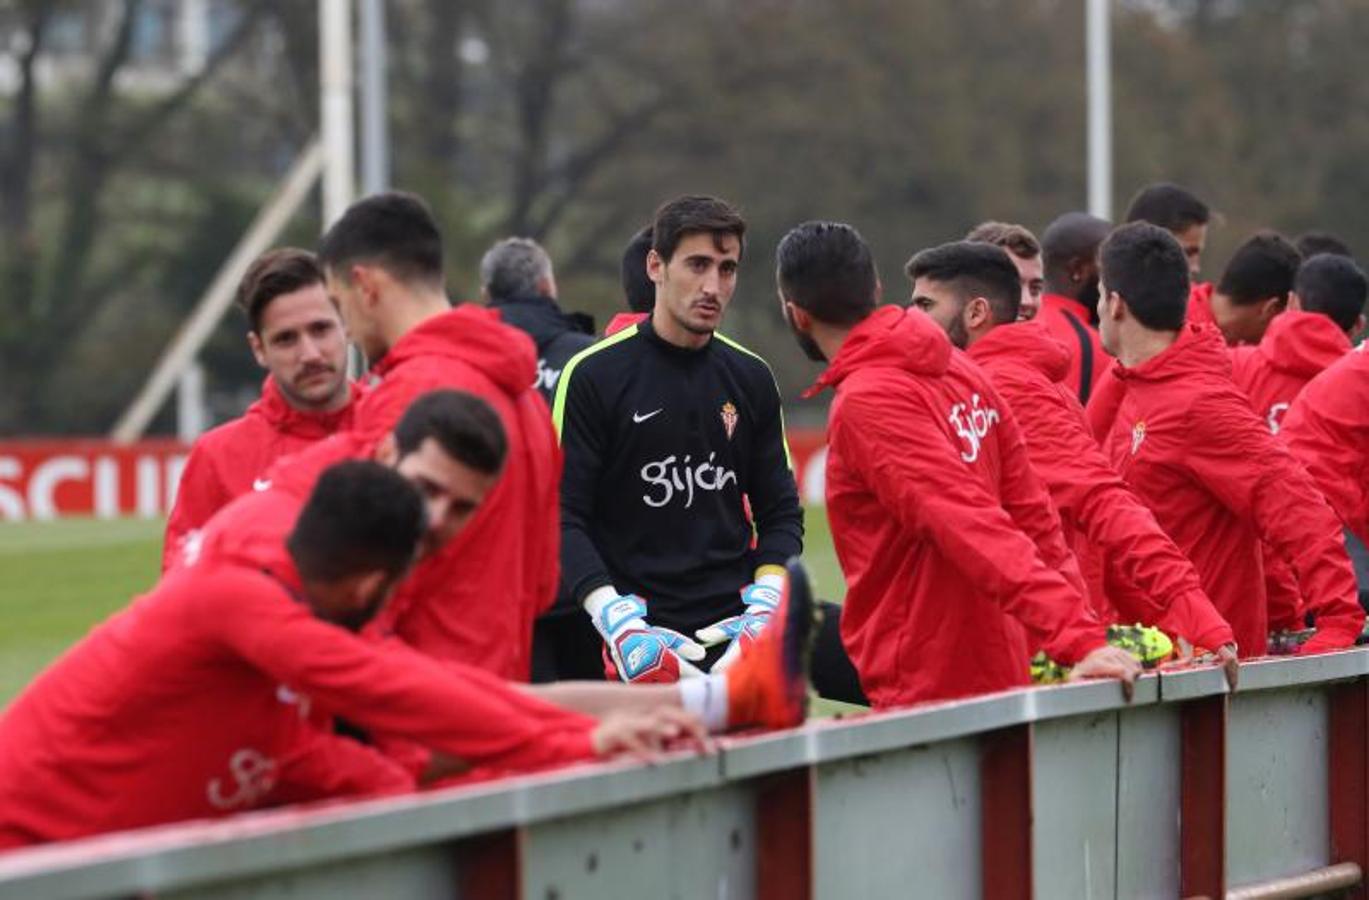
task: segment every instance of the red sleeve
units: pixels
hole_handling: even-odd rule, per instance
[[[1128,489],[1120,477],[1109,465],[1085,428],[1078,404],[1069,405],[1061,395],[1024,390],[1010,395],[1022,421],[1028,423],[1028,451],[1034,467],[1045,479],[1059,511],[1075,523],[1090,545],[1101,550],[1110,598],[1124,619],[1154,624],[1201,647],[1213,649],[1234,640],[1233,631],[1211,604],[1190,561],[1164,532],[1148,508]]]
[[[1359,604],[1355,578],[1344,545],[1340,523],[1305,470],[1247,406],[1230,403],[1224,396],[1199,398],[1191,410],[1188,427],[1193,436],[1185,462],[1198,479],[1231,510],[1251,522],[1264,542],[1291,565],[1306,608],[1316,616],[1318,634],[1302,648],[1303,653],[1353,646],[1366,617]]]
[[[1032,464],[1015,416],[1007,404],[1000,402],[1000,446],[1002,454],[999,485],[1001,502],[1016,526],[1032,539],[1045,563],[1063,575],[1081,596],[1088,597],[1088,591],[1077,562],[1064,537],[1058,512],[1045,485]]]
[[[221,508],[229,503],[233,498],[224,486],[211,453],[203,442],[197,442],[192,449],[181,476],[174,506],[169,516],[164,541],[162,559],[162,572],[166,571],[178,557],[180,546],[187,533],[204,525]]]
[[[337,797],[372,796],[410,792],[416,788],[414,778],[402,767],[377,750],[351,739],[322,731],[315,726],[301,723],[302,734],[299,744],[279,761],[278,781],[270,796],[273,804],[306,802]]]
[[[1006,613],[1016,618],[1031,632],[1032,645],[1045,647],[1054,659],[1071,665],[1105,642],[1104,628],[1090,614],[1082,594],[1042,560],[1036,546],[1018,527],[981,480],[966,472],[966,465],[939,428],[913,400],[894,394],[862,394],[853,392],[841,399],[848,424],[832,437],[842,442],[842,453],[871,475],[866,479],[882,506],[905,528],[933,542],[947,559],[953,560],[997,598]],[[908,447],[920,448],[916,454],[906,452]]]
[[[1098,380],[1090,397],[1086,410],[1087,418],[1094,438],[1100,446],[1110,433],[1126,391],[1126,383],[1117,377],[1115,364],[1108,366]]]
[[[1351,404],[1343,409],[1334,408],[1332,403],[1322,402],[1326,387],[1343,385],[1343,379],[1331,381],[1328,376],[1340,375],[1342,364],[1313,380],[1295,401],[1285,417],[1280,433],[1299,462],[1304,465],[1319,489],[1344,523],[1363,541],[1369,543],[1369,459],[1369,422],[1369,398],[1358,398],[1346,390],[1338,400]]]
[[[315,618],[302,604],[289,600],[280,586],[266,575],[242,569],[221,568],[205,576],[203,589],[197,595],[197,619],[214,639],[271,676],[312,697],[327,710],[374,731],[392,733],[472,763],[511,769],[528,769],[586,759],[594,756],[591,737],[596,720],[528,697],[504,683],[456,664],[440,664],[404,647],[370,643],[349,632]]]

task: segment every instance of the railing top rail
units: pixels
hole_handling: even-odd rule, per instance
[[[898,711],[811,722],[802,728],[752,737],[727,738],[713,755],[676,754],[654,767],[622,762],[583,765],[550,773],[399,797],[247,814],[223,821],[185,823],[0,855],[0,896],[88,897],[167,889],[253,873],[261,874],[440,841],[719,786],[725,782],[900,748],[965,738],[1014,725],[1118,710],[1129,706],[1115,682],[1094,682],[1039,689],[1027,689]],[[1310,657],[1261,661],[1242,665],[1240,692],[1317,685],[1369,674],[1369,649]],[[1144,676],[1137,684],[1131,706],[1183,701],[1226,692],[1222,671],[1209,667]]]

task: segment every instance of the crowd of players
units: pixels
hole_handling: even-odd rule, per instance
[[[775,282],[783,316],[803,354],[827,365],[806,397],[830,388],[826,506],[847,589],[843,606],[814,599],[802,567],[803,515],[788,454],[780,394],[766,361],[719,332],[746,252],[746,222],[726,201],[695,195],[668,201],[628,244],[621,273],[629,308],[598,339],[588,318],[561,310],[551,259],[533,240],[504,239],[481,260],[482,303],[449,304],[438,225],[420,198],[392,191],[356,202],[311,251],[275,249],[253,263],[238,289],[252,353],[268,373],[259,402],[194,444],[168,524],[161,580],[43,672],[0,716],[0,849],[327,797],[391,793],[626,753],[648,757],[731,729],[801,724],[810,686],[820,695],[880,709],[1027,686],[1042,667],[1129,684],[1174,641],[1180,662],[1221,663],[1235,688],[1240,657],[1352,647],[1365,624],[1350,556],[1369,533],[1369,362],[1354,349],[1369,286],[1346,249],[1314,235],[1303,248],[1264,232],[1243,243],[1216,284],[1197,283],[1210,212],[1192,193],[1163,183],[1141,191],[1122,226],[1070,212],[1036,236],[997,221],[910,257],[903,289],[881,283],[869,246],[851,225],[814,221],[791,228],[774,251]],[[359,383],[345,374],[349,338],[372,364]]]

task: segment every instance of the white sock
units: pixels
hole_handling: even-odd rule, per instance
[[[682,679],[678,684],[682,706],[688,712],[698,717],[703,723],[710,733],[720,733],[726,730],[728,717],[728,691],[726,674],[711,674],[703,677]]]

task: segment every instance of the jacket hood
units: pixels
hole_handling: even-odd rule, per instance
[[[532,340],[523,332],[504,323],[496,310],[466,304],[427,319],[400,339],[374,367],[375,374],[383,376],[405,362],[420,357],[439,357],[458,360],[480,371],[508,395],[516,396],[533,384],[537,376],[536,353]]]
[[[1114,372],[1123,380],[1143,382],[1158,382],[1179,380],[1202,375],[1216,375],[1230,378],[1232,370],[1230,353],[1220,332],[1215,325],[1196,325],[1188,322],[1180,331],[1178,338],[1171,346],[1139,366],[1128,368],[1118,364]]]
[[[632,312],[615,314],[606,327],[604,336],[609,336],[639,323],[649,318],[648,314]]]
[[[535,343],[539,354],[544,354],[548,346],[566,332],[592,334],[592,325],[588,331],[582,327],[582,318],[563,312],[552,298],[538,295],[504,298],[491,303],[490,307],[498,311],[504,322],[522,330],[531,336]]]
[[[362,389],[357,383],[348,384],[349,402],[337,411],[321,412],[296,409],[286,400],[273,376],[268,375],[263,382],[261,397],[248,408],[245,415],[259,417],[270,423],[274,430],[291,434],[305,439],[326,437],[345,425],[351,413],[351,405],[359,399]]]
[[[1314,376],[1343,356],[1351,347],[1349,339],[1334,321],[1324,315],[1299,311],[1289,311],[1276,316],[1270,324],[1263,339],[1258,346],[1258,351],[1276,369],[1306,378]]]
[[[1069,349],[1047,331],[1043,324],[1035,321],[1026,321],[997,326],[969,347],[968,353],[975,362],[1005,359],[1017,361],[1039,371],[1053,382],[1061,382],[1068,376],[1071,358]]]
[[[952,350],[950,342],[940,326],[918,309],[885,306],[878,309],[851,331],[836,357],[804,396],[812,396],[828,386],[836,386],[858,369],[869,367],[895,368],[921,375],[940,375],[948,369]]]

